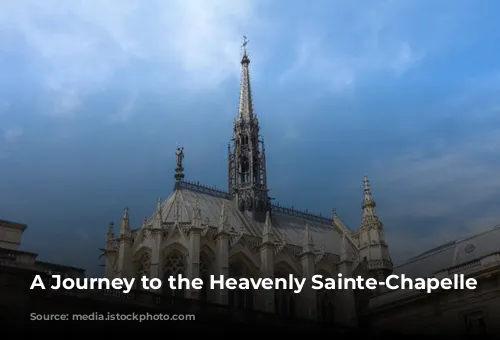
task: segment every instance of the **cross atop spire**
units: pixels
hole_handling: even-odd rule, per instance
[[[246,36],[243,36],[243,42],[241,46],[243,50],[243,56],[247,56],[246,46],[247,46],[249,41],[248,40]]]

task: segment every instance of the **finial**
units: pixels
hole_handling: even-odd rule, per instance
[[[218,232],[221,233],[221,232],[226,233],[229,231],[228,220],[228,218],[226,210],[226,205],[224,201],[223,201],[221,206],[220,219],[218,227]]]
[[[305,229],[304,237],[303,241],[303,245],[304,247],[308,246],[312,246],[314,244],[312,236],[310,232],[310,229],[309,224],[306,224]]]
[[[109,224],[108,234],[111,235],[113,235],[114,222],[112,221],[110,221]]]
[[[369,181],[367,176],[364,176],[363,181],[363,192],[364,200],[367,201],[371,200],[371,190],[370,181]]]
[[[106,249],[109,250],[113,249],[114,237],[114,233],[113,229],[114,223],[112,222],[109,223],[109,228],[106,241]]]
[[[368,177],[365,175],[363,179],[364,190],[368,190],[370,189],[370,185]]]
[[[124,209],[124,216],[122,217],[127,218],[129,217],[129,209],[130,208],[126,207]]]
[[[333,208],[332,212],[333,210],[333,215],[334,217],[337,216],[337,210],[338,209],[334,208]]]

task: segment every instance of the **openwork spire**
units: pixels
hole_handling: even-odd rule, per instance
[[[250,60],[248,56],[246,47],[249,42],[245,36],[242,46],[243,52],[241,63],[242,66],[241,73],[240,96],[237,120],[249,121],[254,117],[251,89],[250,83],[249,66]]]
[[[228,147],[228,189],[236,202],[239,210],[244,211],[253,219],[261,222],[265,221],[266,212],[269,208],[269,199],[267,189],[266,160],[263,142],[260,138],[258,120],[253,111],[249,72],[249,65],[250,61],[247,54],[246,48],[248,41],[244,36],[243,49],[243,56],[241,62],[242,68],[240,94],[240,98],[237,116],[234,123],[232,143],[232,148]]]

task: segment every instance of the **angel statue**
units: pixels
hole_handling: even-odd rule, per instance
[[[177,161],[176,159],[177,164],[177,168],[182,168],[182,163],[184,156],[184,147],[178,147],[176,151],[176,153]]]

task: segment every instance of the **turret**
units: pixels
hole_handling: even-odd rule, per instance
[[[383,229],[383,224],[379,219],[376,213],[376,202],[372,197],[370,182],[365,175],[363,182],[363,194],[364,198],[362,204],[362,220],[358,232],[359,233],[360,259],[367,261],[367,265],[369,270],[377,279],[382,280],[392,273],[393,265],[390,256]]]
[[[105,260],[104,268],[105,272],[105,278],[114,278],[115,274],[115,264],[117,253],[117,244],[114,233],[114,223],[110,222],[108,226],[108,231],[106,239],[106,248],[102,249]]]
[[[116,271],[117,277],[126,278],[130,278],[133,276],[132,269],[132,247],[133,241],[130,228],[129,213],[129,209],[125,207],[123,216],[121,222],[119,236],[117,240],[117,269]]]

